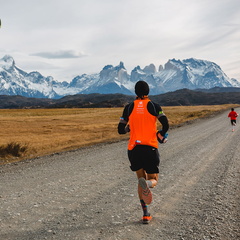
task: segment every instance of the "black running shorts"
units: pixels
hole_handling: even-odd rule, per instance
[[[231,124],[233,125],[236,124],[236,120],[231,120]]]
[[[136,171],[143,168],[146,172],[146,173],[150,174],[159,173],[160,156],[157,148],[151,147],[152,146],[141,145],[137,145],[134,149],[130,150],[128,150],[128,157],[131,164],[130,168],[131,168],[132,171]]]

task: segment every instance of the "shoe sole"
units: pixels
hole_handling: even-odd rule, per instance
[[[149,224],[149,223],[152,219],[152,217],[150,216],[146,216],[142,218],[142,223],[145,224]]]
[[[148,186],[146,180],[143,178],[139,178],[139,186],[141,187],[142,191],[142,197],[145,203],[149,205],[152,201],[152,195],[151,191]]]

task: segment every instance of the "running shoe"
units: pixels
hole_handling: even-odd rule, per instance
[[[143,224],[147,224],[152,220],[152,216],[148,215],[150,216],[143,216],[142,218],[142,222]]]
[[[151,190],[150,190],[146,181],[145,178],[141,177],[141,179],[140,177],[138,181],[142,192],[142,198],[147,205],[149,205],[152,201],[152,195]]]

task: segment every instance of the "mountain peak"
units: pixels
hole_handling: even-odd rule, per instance
[[[14,61],[13,57],[9,55],[5,55],[2,59],[2,60],[7,62],[10,61]]]
[[[119,71],[117,70],[124,69],[126,70],[125,66],[124,68],[124,64],[121,60],[119,64],[120,65],[115,66],[115,67],[112,65],[108,65],[104,66],[102,70],[114,70],[112,69]]]
[[[121,60],[118,66],[116,66],[116,69],[125,69],[124,64]]]
[[[12,56],[8,55],[6,55],[1,59],[0,60],[0,66],[6,70],[7,70],[12,67],[15,66],[15,62]]]
[[[142,70],[147,74],[155,74],[157,71],[155,65],[151,63],[151,64],[147,66]]]

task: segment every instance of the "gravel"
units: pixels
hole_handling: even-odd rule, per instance
[[[234,240],[240,239],[239,216],[239,208],[240,198],[239,194],[240,126],[236,126],[235,132],[231,131],[230,123],[226,112],[208,119],[199,120],[191,124],[169,131],[169,142],[159,146],[161,158],[159,183],[153,190],[153,202],[149,207],[154,220],[148,225],[141,224],[142,211],[137,195],[137,180],[135,174],[130,170],[126,152],[127,146],[127,141],[98,145],[73,151],[0,166],[0,239],[7,240],[60,239],[97,240],[132,240],[136,239],[151,240],[161,239],[166,240],[209,240],[213,239],[224,240]]]

